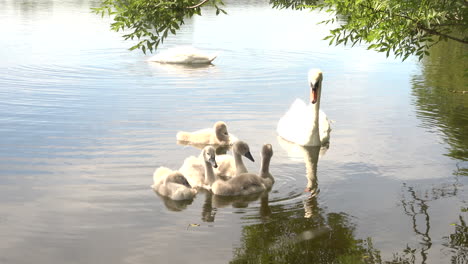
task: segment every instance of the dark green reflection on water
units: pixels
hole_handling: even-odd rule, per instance
[[[268,206],[267,198],[263,197],[258,217],[261,223],[243,227],[241,243],[240,247],[234,251],[234,258],[230,263],[379,263],[429,263],[429,252],[439,249],[434,248],[434,241],[442,241],[443,250],[450,258],[450,264],[466,263],[468,255],[468,229],[463,214],[468,208],[462,208],[459,218],[455,225],[455,232],[439,237],[432,237],[431,230],[432,225],[431,206],[435,201],[458,196],[460,186],[457,182],[450,184],[442,184],[429,189],[403,184],[400,204],[403,212],[407,217],[400,220],[402,225],[408,225],[416,240],[406,241],[401,241],[392,254],[383,259],[380,250],[372,244],[372,238],[359,238],[356,234],[356,223],[357,219],[350,215],[340,212],[328,212],[329,210],[320,206],[317,197],[311,197],[302,202],[298,202],[288,209],[281,205]]]
[[[244,227],[242,234],[242,247],[236,250],[234,260],[230,263],[372,263],[379,260],[379,253],[373,249],[371,241],[358,239],[355,236],[355,226],[351,216],[344,213],[328,213],[320,207],[315,196],[302,203],[297,203],[295,207],[300,208],[304,207],[305,211],[310,214],[310,218],[304,218],[304,211],[284,208],[280,205],[270,207],[272,215],[269,220],[264,219],[263,223]]]
[[[413,78],[413,89],[414,103],[416,107],[417,115],[422,121],[424,126],[430,129],[436,129],[443,133],[448,152],[447,155],[453,158],[464,161],[468,161],[468,76],[467,72],[468,68],[468,46],[454,42],[442,42],[435,46],[431,50],[431,55],[422,61],[422,73]],[[458,173],[468,176],[468,169],[465,165],[464,168],[460,168]]]
[[[452,252],[451,263],[468,263],[468,227],[464,218],[463,215],[460,215],[458,221],[455,225],[455,232],[444,238],[445,241],[444,246],[451,249]]]

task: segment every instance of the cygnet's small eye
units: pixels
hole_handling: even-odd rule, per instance
[[[228,135],[228,132],[225,132],[224,135]]]

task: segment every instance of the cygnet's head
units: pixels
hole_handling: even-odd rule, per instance
[[[319,69],[311,69],[308,73],[308,79],[309,85],[311,89],[310,94],[310,101],[313,105],[314,104],[320,99],[321,88],[321,84],[323,79],[323,75],[321,70]]]
[[[254,162],[254,159],[251,154],[250,151],[248,144],[243,141],[239,141],[236,141],[233,146],[233,151],[239,154],[244,156],[250,160]]]
[[[214,128],[215,133],[218,140],[221,141],[229,141],[229,136],[227,128],[227,126],[224,122],[220,121],[219,121],[215,123]]]
[[[184,176],[184,175],[179,172],[174,172],[170,174],[166,177],[165,183],[171,182],[180,184],[185,186],[189,188],[193,188],[191,186],[187,180]]]
[[[261,153],[262,157],[271,157],[273,156],[273,152],[272,145],[270,144],[264,144],[262,148],[262,152]]]
[[[218,167],[215,159],[216,153],[215,148],[211,146],[208,146],[203,149],[203,157],[205,161],[210,163],[212,166],[212,167],[216,168]]]

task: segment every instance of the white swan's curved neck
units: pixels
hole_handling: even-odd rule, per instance
[[[320,82],[318,90],[317,100],[315,104],[311,104],[312,109],[311,109],[313,117],[313,121],[312,132],[309,140],[310,144],[307,145],[314,146],[321,146],[320,136],[319,131],[319,114],[320,110],[321,90],[321,82]]]

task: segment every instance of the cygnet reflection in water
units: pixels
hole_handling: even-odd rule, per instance
[[[193,200],[194,199],[186,200],[173,200],[168,197],[160,195],[156,190],[153,190],[156,195],[161,198],[165,206],[168,210],[178,212],[187,209],[187,206],[192,204]]]
[[[265,192],[258,192],[260,193],[255,193],[247,195],[235,196],[227,196],[213,195],[213,206],[217,208],[221,208],[229,206],[231,206],[235,208],[247,208],[250,203],[258,200]]]

